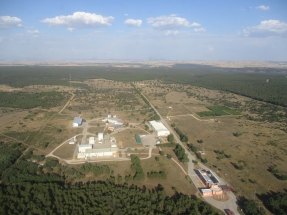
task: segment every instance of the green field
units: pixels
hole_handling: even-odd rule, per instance
[[[209,106],[207,107],[210,111],[197,112],[197,113],[200,117],[209,116],[216,116],[233,115],[239,115],[241,114],[227,107],[221,106]]]

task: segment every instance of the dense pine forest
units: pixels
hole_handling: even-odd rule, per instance
[[[0,67],[0,84],[6,84],[15,87],[23,87],[29,85],[45,84],[46,85],[59,85],[68,86],[70,74],[73,81],[82,81],[95,78],[101,78],[118,81],[129,81],[127,82],[159,79],[166,83],[172,83],[189,84],[197,86],[201,86],[206,88],[226,91],[246,96],[258,100],[263,101],[282,106],[287,106],[287,86],[286,69],[268,68],[242,68],[238,69],[232,68],[222,68],[200,65],[176,65],[172,67],[162,67],[152,68],[148,67],[130,68],[120,68],[109,66],[104,67],[84,66],[77,67],[35,66]],[[85,88],[85,84],[76,83],[74,86]]]
[[[144,187],[139,187],[133,184],[130,186],[126,183],[120,183],[116,184],[111,175],[106,181],[96,181],[96,176],[104,174],[112,174],[108,166],[100,166],[88,164],[83,164],[79,170],[67,166],[63,166],[56,160],[37,155],[33,155],[33,149],[27,149],[21,144],[6,144],[0,141],[0,173],[1,177],[0,192],[0,214],[77,214],[172,214],[213,215],[218,214],[210,205],[195,197],[185,195],[178,193],[172,196],[167,196],[164,187],[160,185],[151,190]],[[136,176],[140,173],[145,174],[140,166],[138,157],[134,156],[130,168],[135,167],[136,173],[133,181],[143,180]],[[73,183],[74,179],[80,180],[86,176],[84,175],[91,172],[95,175],[95,181],[84,184],[80,182]]]

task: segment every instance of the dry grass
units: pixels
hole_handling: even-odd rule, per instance
[[[77,144],[68,144],[68,142],[64,144],[56,150],[53,154],[64,159],[70,160],[68,159],[73,159],[73,156],[75,151],[77,147]]]
[[[146,134],[146,132],[142,130],[139,129],[129,128],[123,131],[118,131],[118,133],[116,133],[112,136],[116,137],[117,142],[121,141],[122,143],[123,148],[131,147],[132,148],[143,147],[142,144],[137,144],[135,140],[135,136],[136,134],[139,135]]]
[[[154,156],[152,158],[145,160],[141,160],[141,164],[145,172],[146,173],[152,171],[167,171],[168,179],[150,179],[146,178],[143,182],[131,182],[128,184],[134,184],[138,186],[145,186],[150,189],[154,188],[159,184],[164,185],[167,195],[172,196],[175,192],[172,187],[176,188],[177,192],[182,193],[188,195],[193,195],[198,191],[195,187],[189,180],[185,178],[185,175],[179,167],[172,161],[164,157],[160,157],[160,161],[155,161]],[[101,165],[108,165],[114,172],[115,178],[119,174],[124,178],[125,176],[130,174],[133,175],[135,174],[130,169],[131,161],[124,161],[122,162],[102,162]],[[93,178],[94,180],[98,180],[98,178]]]
[[[251,198],[255,189],[259,193],[264,193],[270,190],[275,191],[282,191],[286,186],[286,182],[277,180],[272,174],[267,171],[268,167],[272,164],[276,164],[279,170],[287,173],[286,167],[284,165],[287,161],[287,134],[277,128],[281,127],[275,123],[263,123],[248,121],[243,118],[229,117],[216,117],[221,123],[216,123],[209,120],[214,117],[204,118],[205,121],[199,121],[190,116],[180,116],[176,117],[172,117],[168,124],[175,123],[180,130],[189,137],[189,142],[201,149],[201,145],[196,142],[203,139],[206,155],[204,155],[209,161],[207,165],[230,183],[237,191],[239,195],[243,195]],[[157,107],[163,116],[173,116],[191,114],[202,111],[207,111],[206,106],[214,105],[214,101],[223,98],[227,99],[232,102],[239,101],[243,104],[251,99],[229,93],[222,93],[218,91],[205,89],[198,87],[188,87],[173,84],[169,85],[165,85],[158,82],[145,82],[144,85],[139,85],[152,100],[150,101]],[[236,163],[243,159],[247,165],[243,170],[237,170],[230,162]],[[225,154],[233,156],[230,158],[219,159],[214,150],[224,150]],[[163,95],[157,96],[152,92],[166,92],[166,96],[163,100]],[[186,90],[196,95],[187,99]],[[236,137],[232,134],[237,132],[242,133],[242,136]],[[273,140],[275,144],[269,144]],[[171,111],[167,108],[171,106]]]

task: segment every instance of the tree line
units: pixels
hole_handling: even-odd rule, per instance
[[[61,105],[66,99],[67,98],[67,94],[62,93],[53,91],[49,92],[30,93],[22,92],[0,92],[0,107],[5,107],[18,108],[29,109],[37,107],[48,108],[49,108]]]

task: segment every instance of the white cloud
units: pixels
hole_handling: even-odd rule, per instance
[[[142,20],[129,19],[125,20],[124,24],[125,23],[126,24],[130,27],[140,27],[142,23]]]
[[[258,9],[266,11],[270,9],[269,6],[261,5],[255,8]]]
[[[180,32],[176,31],[167,30],[165,33],[166,36],[175,36],[179,34],[179,33]]]
[[[37,30],[27,30],[26,32],[29,34],[36,34],[41,33]]]
[[[195,28],[194,31],[197,32],[205,32],[206,31],[205,28]]]
[[[127,12],[126,14],[125,12],[124,16],[128,16]]]
[[[198,23],[194,22],[189,26],[194,27],[199,27],[201,25]]]
[[[191,24],[190,23],[187,19],[180,17],[175,14],[172,14],[168,16],[164,16],[154,17],[156,18],[151,17],[147,19],[147,23],[157,30],[167,30],[180,28],[185,27],[191,27],[200,26],[200,24],[195,22]]]
[[[17,27],[22,27],[21,21],[22,22],[20,18],[16,17],[6,16],[0,16],[0,29],[7,29]]]
[[[251,27],[248,27],[244,29],[243,30],[240,34],[246,37],[265,37],[272,36],[287,35],[287,23],[282,22],[278,20],[265,20],[260,23],[260,25]]]
[[[93,13],[80,12],[76,12],[71,15],[63,16],[64,15],[53,17],[55,18],[47,18],[41,21],[42,22],[50,25],[51,26],[65,27],[66,28],[70,31],[75,30],[73,29],[93,28],[109,26],[111,26],[111,22],[115,19],[111,16],[106,17]]]

